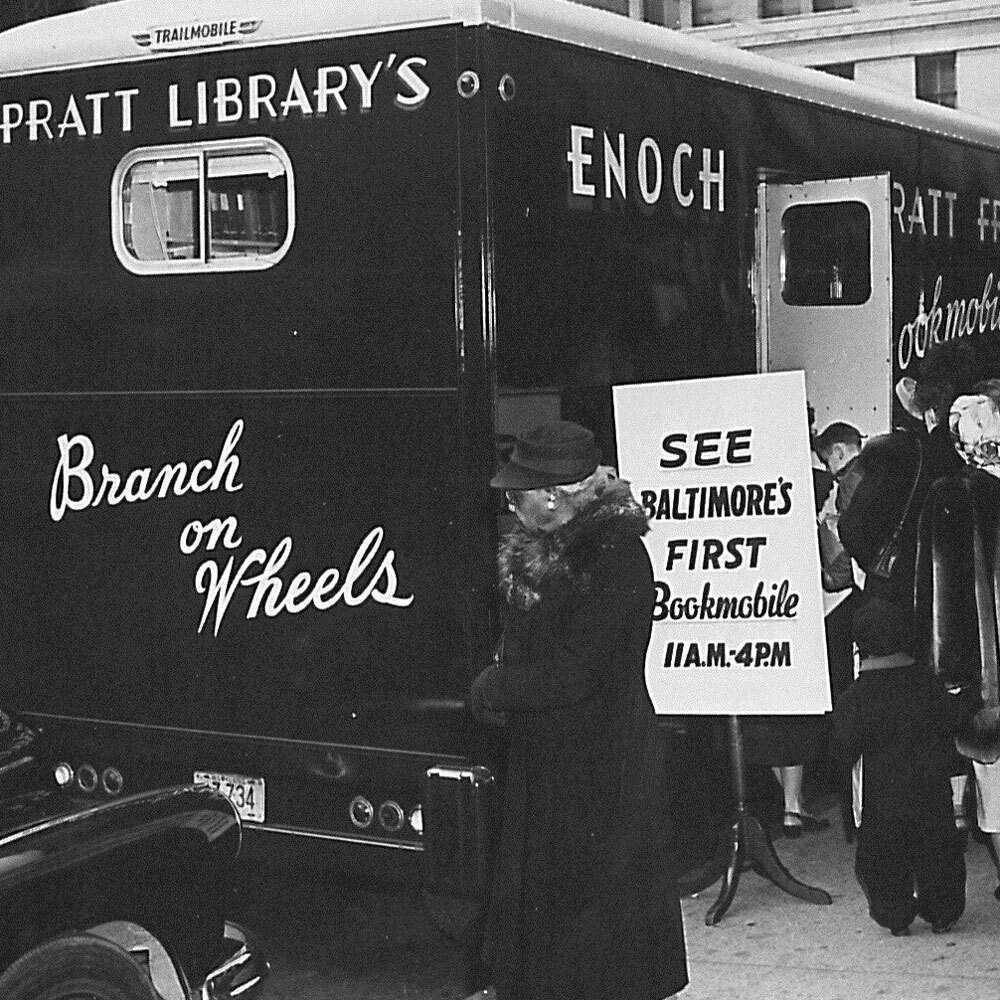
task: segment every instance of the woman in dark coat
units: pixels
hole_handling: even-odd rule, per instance
[[[601,468],[592,433],[578,425],[558,420],[522,436],[491,484],[507,491],[508,503],[520,522],[503,542],[499,559],[501,584],[508,612],[502,658],[474,681],[469,700],[472,711],[503,717],[510,737],[501,836],[483,949],[499,1000],[658,1000],[682,990],[688,980],[681,914],[669,843],[663,746],[643,677],[655,595],[651,566],[642,539],[649,525],[625,483]]]

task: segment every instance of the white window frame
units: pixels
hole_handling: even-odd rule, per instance
[[[241,137],[230,139],[141,147],[128,151],[117,166],[111,179],[111,239],[116,254],[123,267],[136,275],[155,275],[264,270],[277,264],[286,254],[293,239],[295,228],[295,186],[291,160],[284,148],[270,137]],[[285,171],[287,229],[283,243],[270,255],[254,257],[208,257],[207,209],[205,165],[208,157],[248,152],[270,153],[278,159]],[[135,257],[125,244],[123,184],[129,172],[137,163],[158,160],[193,159],[199,161],[199,217],[201,253],[199,257],[170,260],[141,260]]]

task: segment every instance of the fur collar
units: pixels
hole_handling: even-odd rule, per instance
[[[568,522],[549,532],[532,531],[519,524],[504,538],[498,557],[500,586],[509,604],[527,610],[539,603],[546,588],[557,582],[566,582],[577,592],[587,592],[591,577],[602,550],[614,546],[627,537],[641,537],[649,530],[647,517],[629,492],[627,483],[619,480],[583,508]]]

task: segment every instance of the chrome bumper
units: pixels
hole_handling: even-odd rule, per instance
[[[270,966],[258,941],[240,925],[227,921],[225,927],[225,939],[234,943],[235,949],[228,958],[207,976],[200,993],[201,1000],[228,1000],[242,996],[250,996],[266,979],[270,970]]]

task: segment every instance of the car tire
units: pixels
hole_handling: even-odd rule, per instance
[[[75,934],[50,940],[22,956],[10,966],[0,978],[0,996],[7,1000],[157,1000],[149,977],[124,950],[112,942],[88,934]]]

